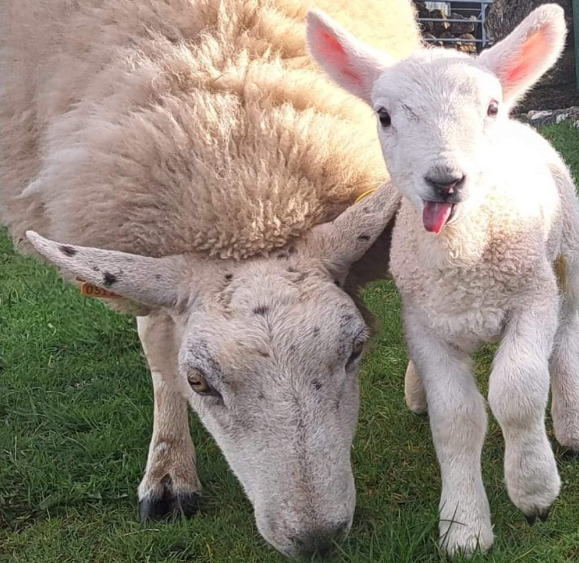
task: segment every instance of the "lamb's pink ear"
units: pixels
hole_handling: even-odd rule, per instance
[[[498,77],[503,87],[504,100],[511,106],[530,88],[536,83],[543,74],[553,66],[563,51],[567,29],[563,10],[560,6],[553,4],[548,4],[535,9],[511,34],[491,48],[483,52],[479,58],[480,63]]]
[[[307,40],[310,53],[314,59],[334,81],[351,93],[361,98],[371,104],[371,92],[376,79],[395,61],[386,54],[362,42],[349,33],[344,28],[321,11],[314,10],[307,13]]]

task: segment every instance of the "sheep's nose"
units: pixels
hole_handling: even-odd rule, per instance
[[[302,557],[310,558],[314,555],[324,558],[332,557],[334,550],[334,542],[343,539],[346,535],[349,528],[349,522],[345,522],[323,529],[316,530],[315,532],[309,532],[294,538],[294,542],[298,549]]]
[[[434,190],[435,194],[445,199],[453,195],[460,190],[464,184],[465,176],[464,174],[455,172],[441,172],[427,175],[424,179],[427,185],[431,187]]]

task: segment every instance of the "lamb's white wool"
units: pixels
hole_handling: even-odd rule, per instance
[[[489,404],[505,435],[505,478],[509,496],[530,520],[544,519],[560,490],[560,481],[544,423],[549,387],[549,360],[553,398],[553,417],[557,441],[571,449],[579,449],[579,209],[574,183],[564,163],[548,142],[530,128],[509,119],[509,110],[557,59],[562,50],[566,33],[563,9],[547,4],[533,12],[510,36],[476,58],[440,49],[427,49],[399,62],[366,46],[329,18],[315,11],[309,15],[308,39],[312,53],[326,71],[352,93],[364,99],[375,110],[382,150],[394,182],[404,196],[393,235],[391,269],[403,298],[404,324],[411,362],[407,370],[406,395],[409,407],[416,412],[428,411],[442,475],[440,538],[449,553],[489,549],[493,541],[489,507],[481,478],[480,455],[486,429],[485,405],[473,379],[469,354],[482,343],[500,340],[489,384]]]
[[[374,46],[406,56],[421,45],[409,0],[19,0],[0,2],[0,218],[24,251],[35,249],[73,278],[78,277],[137,303],[139,334],[154,378],[155,423],[146,472],[138,492],[144,517],[193,512],[200,488],[187,415],[188,401],[218,442],[254,506],[258,529],[268,541],[287,555],[324,551],[350,527],[356,502],[350,455],[359,401],[357,371],[368,328],[353,300],[358,285],[384,273],[387,265],[371,259],[390,243],[387,225],[399,205],[399,195],[389,187],[370,109],[326,80],[306,54],[304,18],[309,7],[327,8]],[[352,206],[358,195],[384,184],[374,195]]]

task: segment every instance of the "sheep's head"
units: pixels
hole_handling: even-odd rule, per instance
[[[350,296],[341,288],[351,264],[360,259],[384,229],[399,205],[399,197],[391,187],[383,187],[332,221],[314,228],[308,237],[269,256],[239,262],[202,259],[197,256],[182,255],[155,259],[118,252],[54,243],[32,232],[27,235],[36,249],[64,271],[144,305],[169,312],[176,326],[178,357],[179,385],[189,402],[218,443],[253,504],[259,530],[270,543],[287,555],[326,549],[334,539],[345,534],[351,525],[355,504],[355,490],[350,461],[350,450],[357,420],[359,401],[357,372],[369,330]]]
[[[449,223],[458,221],[483,201],[493,183],[493,150],[501,139],[501,130],[515,104],[557,60],[563,49],[566,29],[563,9],[556,5],[545,5],[535,10],[505,39],[475,58],[442,48],[421,50],[404,61],[399,62],[361,42],[321,12],[310,12],[308,18],[308,43],[313,57],[336,82],[371,105],[377,114],[379,136],[386,161],[394,183],[422,214],[425,230],[438,234]]]

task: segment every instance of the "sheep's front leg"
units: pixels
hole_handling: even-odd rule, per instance
[[[440,505],[440,536],[441,544],[451,556],[458,552],[472,554],[478,547],[484,552],[493,544],[493,537],[489,505],[482,481],[481,468],[481,453],[486,431],[486,413],[484,400],[478,391],[472,375],[471,364],[468,354],[448,345],[405,315],[405,328],[411,359],[419,373],[426,392],[431,429],[442,477],[442,491]]]
[[[549,388],[549,357],[557,324],[558,304],[556,293],[550,298],[541,297],[513,314],[506,328],[505,334],[496,356],[489,384],[489,400],[490,406],[502,429],[505,441],[505,479],[509,495],[512,501],[525,515],[531,524],[538,517],[545,521],[551,505],[558,495],[560,488],[560,481],[553,452],[546,433],[545,417]]]
[[[177,345],[174,332],[175,328],[172,319],[166,314],[138,318],[138,332],[151,370],[154,389],[154,427],[145,474],[138,491],[141,508],[141,519],[157,519],[168,515],[189,516],[196,512],[201,487],[197,476],[194,445],[189,431],[187,402],[185,398],[187,390],[179,388],[183,385],[177,375]]]

